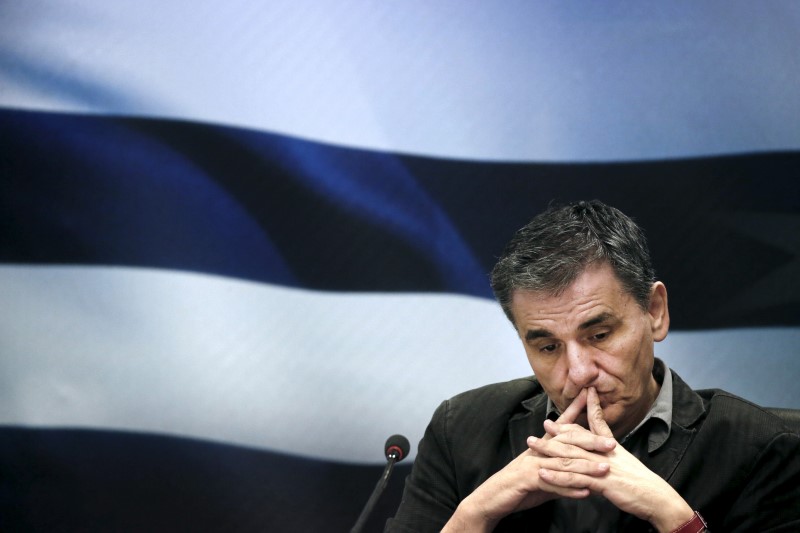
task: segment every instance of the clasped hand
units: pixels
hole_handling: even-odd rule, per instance
[[[621,510],[650,522],[660,531],[667,531],[691,517],[692,509],[668,483],[651,471],[617,442],[605,420],[596,391],[592,388],[581,392],[556,421],[545,421],[546,434],[541,438],[529,437],[527,441],[528,449],[479,487],[461,503],[448,526],[460,525],[453,530],[491,531],[499,520],[511,513],[534,507],[556,498],[584,498],[592,493],[601,495]],[[587,414],[589,429],[574,423],[583,411]]]

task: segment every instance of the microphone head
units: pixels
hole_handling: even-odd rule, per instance
[[[397,434],[389,437],[385,444],[385,455],[388,460],[392,459],[398,462],[405,458],[408,454],[410,450],[410,444],[407,438],[402,435]]]

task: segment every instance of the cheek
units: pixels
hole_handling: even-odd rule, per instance
[[[558,359],[554,358],[550,359],[542,357],[535,357],[528,356],[528,361],[534,374],[545,389],[548,394],[555,393],[560,393],[565,381],[565,374],[559,365]]]
[[[533,373],[538,379],[541,383],[545,384],[549,382],[549,378],[550,374],[543,366],[529,357],[528,360],[530,366]]]
[[[646,351],[647,341],[643,336],[637,332],[621,338],[610,346],[607,351],[609,369],[613,369],[618,376],[626,374],[643,365],[646,361]]]
[[[535,375],[542,371],[542,357],[536,357],[535,353],[533,350],[523,343],[524,348],[527,360]]]
[[[652,350],[648,353],[647,339],[637,336],[632,338],[628,338],[626,342],[621,342],[608,352],[603,366],[606,372],[621,382],[624,389],[631,393],[639,390],[648,379],[652,371]]]
[[[535,375],[545,374],[548,373],[548,367],[547,360],[526,346],[525,349],[527,360],[531,368]]]

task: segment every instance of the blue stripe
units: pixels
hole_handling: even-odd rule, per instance
[[[354,291],[435,291],[491,298],[487,274],[510,234],[553,199],[600,198],[634,216],[650,235],[655,267],[670,289],[680,295],[673,309],[676,328],[745,326],[800,324],[800,287],[785,283],[799,276],[797,232],[787,231],[779,240],[774,237],[774,219],[796,221],[800,215],[800,190],[795,178],[800,152],[761,154],[640,163],[594,164],[485,163],[424,158],[330,146],[262,132],[183,122],[0,111],[0,154],[3,164],[0,216],[13,230],[0,234],[0,260],[7,262],[130,265],[194,271],[312,289]],[[757,299],[747,295],[758,285],[787,288]]]
[[[368,466],[308,460],[286,455],[197,440],[173,438],[149,434],[101,431],[32,429],[0,426],[0,530],[36,532],[71,531],[349,531],[382,472],[382,465]],[[378,531],[399,503],[404,479],[410,469],[410,463],[398,465],[369,523],[367,531]]]

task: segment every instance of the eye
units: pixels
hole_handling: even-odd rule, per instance
[[[547,344],[549,345],[542,346],[540,349],[541,352],[550,353],[554,352],[556,350],[557,346],[556,344]]]
[[[609,334],[609,332],[601,332],[599,333],[593,334],[591,338],[596,341],[601,341],[607,338]]]

